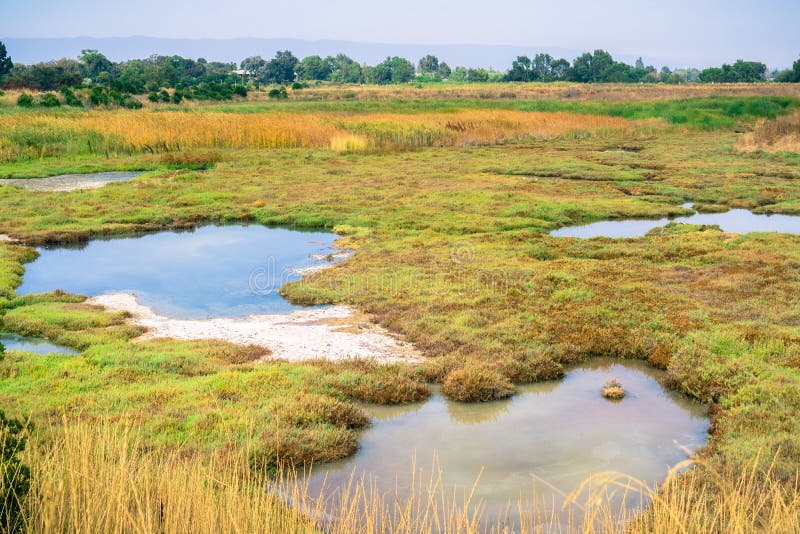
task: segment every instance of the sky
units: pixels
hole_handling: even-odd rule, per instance
[[[420,44],[493,44],[553,47],[586,50],[602,48],[614,53],[667,59],[694,65],[718,64],[743,59],[764,61],[771,67],[789,67],[800,55],[800,0],[409,0],[385,2],[377,0],[303,0],[299,1],[209,0],[0,0],[0,37],[100,37],[147,36],[174,38],[224,38],[239,37],[329,39],[365,42]]]

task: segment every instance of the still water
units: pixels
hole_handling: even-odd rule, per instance
[[[655,228],[667,225],[671,222],[701,225],[717,225],[725,232],[738,233],[743,234],[753,232],[774,232],[800,234],[800,216],[784,215],[767,215],[755,214],[745,209],[733,209],[723,213],[696,213],[689,216],[673,218],[653,219],[640,219],[605,221],[601,221],[585,225],[566,227],[550,232],[550,236],[561,237],[590,238],[596,237],[627,238],[644,236],[647,232]]]
[[[0,333],[0,343],[2,343],[7,351],[18,351],[29,352],[39,354],[59,354],[76,355],[80,353],[73,349],[57,345],[41,338],[21,336],[14,334]]]
[[[389,497],[410,492],[414,467],[428,474],[435,462],[442,470],[445,489],[470,489],[480,474],[475,497],[483,502],[488,518],[497,517],[511,501],[512,523],[518,501],[543,501],[547,509],[560,508],[565,496],[595,472],[617,470],[652,484],[663,480],[671,467],[687,458],[687,452],[704,446],[707,434],[706,408],[663,388],[658,379],[660,372],[641,362],[595,360],[569,371],[563,380],[524,386],[510,400],[480,404],[451,402],[437,392],[427,402],[406,406],[366,406],[373,423],[363,434],[357,455],[331,465],[317,466],[309,481],[312,494],[318,494],[324,484],[326,496],[345,486],[352,475],[366,477]],[[610,378],[618,378],[628,393],[622,401],[612,402],[601,397],[601,387]],[[631,508],[641,504],[638,494],[624,503]]]
[[[325,256],[336,252],[333,243],[338,235],[326,232],[310,232],[254,226],[208,226],[189,231],[169,231],[138,235],[95,239],[80,245],[40,248],[40,258],[27,265],[22,285],[16,290],[20,295],[60,290],[90,296],[114,292],[123,292],[135,294],[139,303],[153,308],[157,313],[171,318],[201,319],[213,317],[241,317],[254,314],[284,313],[297,308],[277,294],[277,289],[284,283],[300,279],[299,270],[327,263]]]

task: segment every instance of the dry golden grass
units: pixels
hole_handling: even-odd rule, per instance
[[[369,139],[373,146],[384,147],[415,147],[491,145],[528,138],[553,138],[568,134],[578,134],[631,127],[631,123],[627,120],[613,117],[559,112],[552,113],[497,110],[474,110],[454,113],[390,114],[378,113],[343,121],[345,127]]]
[[[383,495],[371,481],[353,477],[346,488],[313,497],[306,486],[291,474],[269,478],[251,469],[238,452],[208,459],[167,450],[146,448],[135,433],[106,424],[96,427],[65,420],[54,435],[36,441],[25,457],[32,467],[33,487],[26,503],[26,532],[123,532],[202,533],[269,532],[392,533],[504,532],[515,523],[519,533],[553,532],[612,533],[626,523],[630,532],[664,533],[749,532],[791,533],[800,530],[800,496],[768,477],[760,477],[755,470],[723,475],[702,462],[686,474],[679,471],[695,463],[692,459],[676,467],[659,490],[618,472],[596,473],[565,497],[565,507],[544,504],[535,494],[510,504],[504,516],[490,517],[474,494],[480,482],[477,472],[475,488],[457,491],[445,487],[441,470],[435,464],[428,475],[411,465],[416,475],[408,492]],[[643,514],[611,504],[626,497],[651,503]]]
[[[757,125],[753,131],[743,136],[736,145],[740,150],[747,151],[763,150],[769,152],[779,152],[783,151],[800,152],[800,111],[792,114],[772,120],[762,121]]]
[[[316,147],[328,147],[339,152],[361,151],[370,148],[399,148],[483,144],[494,144],[527,137],[551,138],[571,133],[586,133],[630,127],[631,123],[623,119],[574,113],[531,113],[515,111],[467,111],[454,113],[378,114],[353,115],[341,113],[233,113],[209,111],[178,112],[174,111],[119,111],[114,112],[92,111],[84,113],[59,115],[36,113],[0,115],[0,161],[15,161],[35,148],[37,158],[64,153],[69,146],[76,151],[103,152],[129,151],[159,153],[201,148],[220,149],[254,149]]]
[[[391,100],[400,98],[417,99],[467,98],[472,99],[516,99],[527,100],[548,99],[589,101],[594,100],[648,100],[718,96],[800,96],[800,84],[769,84],[765,83],[745,84],[682,84],[678,85],[656,84],[584,84],[561,82],[557,83],[507,83],[457,84],[395,85],[380,86],[372,85],[344,85],[328,84],[291,92],[292,99],[311,100]],[[267,93],[250,93],[249,100],[267,100]]]

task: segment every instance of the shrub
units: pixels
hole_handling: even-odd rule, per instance
[[[554,380],[563,377],[564,373],[563,366],[547,356],[532,352],[526,352],[501,359],[496,365],[499,372],[515,384],[524,384],[548,380]]]
[[[135,98],[131,96],[126,96],[121,100],[120,105],[128,109],[140,109],[144,106],[140,101]]]
[[[284,99],[288,98],[288,94],[285,87],[281,87],[277,88],[274,88],[270,90],[268,94],[269,98],[274,99]]]
[[[602,389],[602,396],[610,400],[621,400],[625,395],[625,391],[620,382],[616,379],[609,379],[604,385]]]
[[[511,396],[514,392],[514,386],[509,380],[498,372],[488,367],[479,365],[467,365],[467,366],[449,373],[445,379],[442,388],[445,395],[454,400],[464,402],[486,402]]]
[[[110,103],[110,98],[108,93],[104,88],[99,86],[96,86],[91,89],[89,96],[89,101],[90,105],[94,106],[107,105]]]
[[[151,92],[148,96],[148,100],[151,102],[156,103],[160,100],[160,97],[158,92]]]
[[[171,101],[171,97],[168,91],[164,89],[162,89],[159,94],[159,97],[161,101],[165,103],[169,103]]]
[[[172,102],[175,104],[181,104],[184,98],[182,93],[176,89],[173,93],[172,98]]]
[[[64,101],[67,106],[76,107],[83,107],[83,103],[81,101],[70,87],[64,86],[61,90],[62,97],[64,98]]]
[[[44,107],[60,107],[61,103],[58,98],[54,93],[45,93],[40,99],[40,105]]]
[[[34,98],[30,94],[22,93],[17,100],[17,104],[19,107],[32,108],[35,104]]]
[[[233,88],[233,94],[242,97],[247,97],[248,93],[246,87],[243,85],[235,85]]]
[[[30,486],[30,469],[20,461],[19,456],[25,448],[27,439],[25,435],[26,427],[20,420],[6,418],[4,412],[0,411],[0,528],[5,532],[16,532],[22,530],[22,513],[23,509],[22,504],[28,493]]]

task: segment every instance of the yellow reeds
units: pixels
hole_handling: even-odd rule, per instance
[[[328,147],[337,152],[354,152],[374,148],[400,149],[439,146],[456,146],[496,144],[527,137],[551,138],[575,132],[596,132],[602,130],[624,128],[632,124],[623,119],[582,114],[484,110],[447,113],[393,114],[299,113],[233,113],[201,110],[181,111],[113,110],[62,114],[32,113],[0,115],[0,156],[6,161],[79,153],[128,152],[174,152],[186,149],[252,149]]]
[[[732,532],[800,532],[800,498],[796,484],[781,482],[755,468],[722,474],[705,462],[690,460],[675,467],[659,489],[616,471],[595,474],[564,498],[563,506],[523,497],[498,516],[487,513],[475,494],[481,477],[471,489],[447,490],[442,471],[435,464],[428,475],[410,465],[416,475],[409,489],[394,494],[381,492],[371,480],[353,476],[345,486],[315,495],[290,470],[271,478],[250,469],[245,451],[202,455],[180,450],[150,447],[134,432],[105,423],[90,424],[66,420],[50,434],[35,441],[23,459],[32,466],[32,490],[26,502],[25,526],[28,532],[193,532],[204,533],[253,532],[408,533],[473,532],[564,532],[609,533],[619,531],[669,533]],[[626,499],[650,505],[643,511],[622,506]]]
[[[491,145],[528,138],[553,138],[569,134],[579,134],[631,127],[631,123],[624,119],[606,116],[559,112],[529,112],[502,110],[472,110],[451,113],[390,114],[378,113],[342,121],[344,127],[368,138],[376,145],[391,147],[411,147]]]

